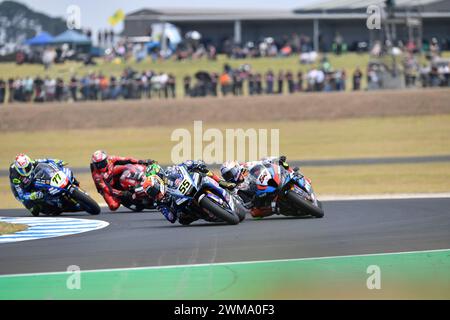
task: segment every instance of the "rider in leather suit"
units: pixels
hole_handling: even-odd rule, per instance
[[[42,205],[39,200],[44,199],[44,194],[40,191],[36,191],[34,187],[35,171],[36,166],[40,163],[53,163],[59,166],[66,166],[67,163],[58,159],[37,159],[33,160],[25,154],[19,154],[11,165],[9,171],[10,186],[15,198],[19,201],[35,216],[39,215],[42,209]]]

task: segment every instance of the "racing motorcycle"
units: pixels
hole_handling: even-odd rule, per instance
[[[185,166],[181,165],[172,168],[167,176],[167,194],[172,197],[176,210],[180,213],[191,215],[209,222],[225,222],[231,225],[236,225],[245,219],[246,212],[239,200],[221,187],[214,179],[196,172],[190,173]]]
[[[143,165],[134,164],[126,165],[127,169],[123,172],[119,179],[120,189],[129,191],[134,195],[127,199],[123,199],[121,204],[125,207],[135,212],[140,212],[146,209],[156,209],[156,205],[154,200],[147,196],[142,185],[146,177],[154,175],[160,175],[163,173],[162,169],[157,163],[147,167]]]
[[[290,172],[278,164],[270,163],[263,163],[254,166],[249,173],[249,190],[254,196],[254,206],[258,208],[266,208],[271,210],[276,213],[288,216],[312,216],[317,218],[321,218],[325,215],[321,203],[317,198],[313,190],[312,185],[310,180],[297,171]]]
[[[43,199],[39,200],[41,208],[40,212],[46,215],[50,215],[57,216],[65,212],[78,212],[85,211],[92,215],[96,215],[100,214],[101,210],[98,204],[84,191],[80,187],[71,170],[65,167],[59,166],[55,163],[40,163],[36,166],[35,173],[35,177],[34,186],[37,191],[41,191],[44,195]],[[40,215],[37,212],[35,216]]]

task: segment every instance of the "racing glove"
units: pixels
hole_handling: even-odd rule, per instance
[[[235,189],[237,185],[234,183],[229,182],[225,181],[221,181],[220,180],[219,185],[222,187],[226,189],[231,190]]]
[[[66,161],[58,159],[49,159],[49,161],[53,161],[55,163],[59,166],[60,166],[64,167],[68,165],[68,163]]]
[[[34,201],[39,200],[44,198],[44,194],[40,191],[36,192],[32,192],[30,196],[30,200]]]
[[[207,168],[206,164],[202,162],[200,163],[198,163],[194,168],[194,170],[196,170],[200,172],[201,173],[207,174],[210,171]]]
[[[285,156],[281,156],[279,159],[279,165],[280,165],[287,170],[289,170],[289,164],[287,162],[287,157]]]

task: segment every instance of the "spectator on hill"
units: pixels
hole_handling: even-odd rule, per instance
[[[314,91],[319,92],[317,91],[322,91],[324,86],[325,79],[325,75],[324,71],[319,69],[320,70],[316,70],[315,86]]]
[[[11,103],[14,101],[15,93],[14,80],[13,78],[9,78],[8,81],[8,91],[9,93],[8,102]]]
[[[69,88],[72,100],[75,102],[79,101],[78,100],[77,93],[78,84],[78,80],[76,76],[72,76],[70,82],[70,86]]]
[[[263,92],[262,78],[262,74],[261,73],[257,73],[255,76],[256,93],[256,94],[261,95]]]
[[[24,89],[24,101],[26,102],[30,102],[32,98],[34,87],[34,81],[32,77],[28,77],[24,80],[23,87],[24,85],[23,91]]]
[[[223,72],[219,79],[220,85],[221,85],[222,95],[226,97],[231,90],[232,81],[230,76],[227,72]]]
[[[109,86],[110,92],[110,99],[115,100],[116,100],[120,97],[121,91],[121,89],[117,81],[117,78],[113,76],[111,76],[110,79],[110,88]]]
[[[38,76],[34,81],[35,95],[34,101],[40,103],[45,102],[45,98],[44,81],[41,77]]]
[[[303,90],[303,83],[304,81],[303,76],[303,72],[301,71],[300,70],[297,74],[297,90],[298,92],[302,92]]]
[[[191,76],[188,75],[184,77],[183,82],[184,92],[184,96],[187,97],[191,95],[191,83],[192,79]]]
[[[277,77],[278,88],[277,93],[279,94],[283,94],[284,84],[285,76],[283,71],[281,70],[280,70]]]
[[[48,49],[45,49],[42,57],[42,61],[46,70],[48,70],[54,62],[56,58],[56,54],[57,55],[55,50],[51,48],[46,48]]]
[[[176,79],[174,75],[173,74],[169,74],[168,77],[167,85],[169,96],[173,98],[176,98]]]
[[[293,74],[291,71],[288,71],[286,74],[286,78],[288,86],[288,90],[289,94],[291,94],[295,93],[296,90],[295,89],[294,75]]]
[[[219,77],[217,73],[213,72],[211,75],[211,92],[212,96],[217,97],[218,95],[218,87]]]
[[[250,96],[252,96],[256,94],[256,90],[255,75],[253,73],[249,73],[248,76],[248,91]]]
[[[54,101],[56,88],[56,81],[47,76],[45,79],[44,83],[45,91],[45,100],[48,101]]]
[[[0,104],[4,104],[5,103],[6,93],[6,82],[2,79],[0,77]]]
[[[64,86],[64,82],[63,79],[59,78],[56,81],[55,96],[55,100],[61,102],[59,101],[63,101],[65,98]]]
[[[358,66],[353,74],[353,90],[355,91],[359,91],[361,88],[361,82],[363,75],[359,67],[360,66]]]
[[[102,101],[107,100],[109,99],[110,93],[109,79],[103,75],[100,75],[99,78],[99,86],[101,99]]]
[[[272,71],[273,70],[269,70],[265,75],[266,87],[266,93],[269,94],[273,94],[274,92],[274,75]]]

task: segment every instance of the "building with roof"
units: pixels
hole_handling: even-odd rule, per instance
[[[283,9],[278,10],[242,9],[144,9],[128,14],[125,20],[124,36],[131,37],[147,36],[153,23],[162,22],[169,22],[177,26],[183,34],[195,30],[203,34],[203,39],[217,45],[228,39],[239,44],[251,41],[259,41],[266,37],[273,37],[276,41],[293,34],[309,36],[313,41],[313,45],[316,50],[329,50],[336,36],[340,35],[345,43],[349,44],[361,41],[372,42],[383,37],[384,31],[367,29],[366,23],[368,16],[367,9],[369,5],[376,5],[385,10],[389,9],[385,0],[320,0],[293,10]],[[411,36],[411,28],[420,24],[419,33],[415,36],[424,39],[435,37],[450,43],[450,0],[390,0],[396,4],[392,11],[395,17],[391,22],[392,33],[396,40],[407,41]]]

